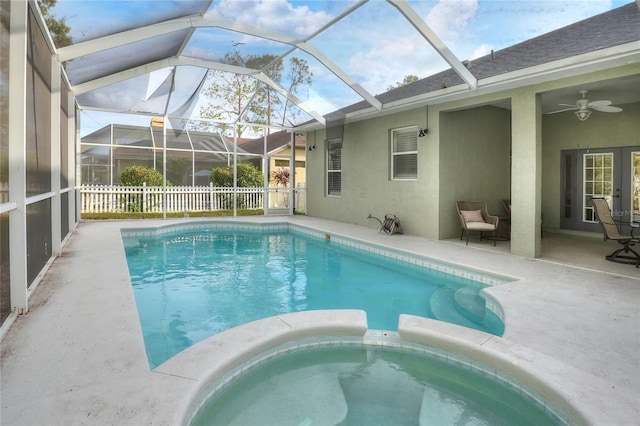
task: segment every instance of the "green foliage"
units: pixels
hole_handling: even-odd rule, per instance
[[[262,187],[264,182],[264,177],[262,173],[257,167],[250,163],[245,162],[241,162],[237,164],[237,187]],[[211,171],[211,179],[215,186],[220,187],[233,187],[234,178],[233,165],[224,167],[216,168]],[[233,209],[233,194],[218,194],[218,203],[222,208],[229,209]],[[237,194],[237,208],[241,209],[246,207],[247,203],[245,194]]]
[[[141,166],[129,166],[123,170],[119,178],[120,184],[124,186],[142,186],[145,182],[147,186],[163,186],[163,177],[161,172],[153,168],[149,168]],[[172,185],[168,180],[166,185]]]
[[[387,87],[387,91],[400,87],[407,85],[419,80],[419,77],[418,77],[414,75],[408,75],[406,76],[405,76],[402,82],[397,82],[393,85]]]
[[[271,176],[275,183],[284,187],[287,187],[290,181],[290,169],[288,168],[281,168],[271,173]]]
[[[70,27],[66,25],[66,17],[59,18],[52,14],[51,13],[51,9],[57,4],[57,0],[37,0],[42,14],[50,33],[56,48],[64,47],[72,44],[73,40],[69,35]]]
[[[190,185],[190,182],[187,182],[187,172],[191,166],[191,162],[183,158],[176,158],[174,159],[170,159],[167,163],[167,179],[176,184],[177,185]]]
[[[261,171],[257,167],[250,163],[244,162],[239,162],[237,165],[237,187],[262,187],[264,183],[264,177]],[[211,181],[218,187],[233,187],[233,165],[216,168],[211,170]]]

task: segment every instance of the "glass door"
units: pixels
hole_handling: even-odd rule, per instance
[[[615,219],[624,222],[635,220],[640,220],[640,147],[626,147],[622,148],[608,148],[584,150],[572,150],[562,151],[562,181],[561,218],[560,224],[561,228],[591,232],[601,232],[591,202],[592,198],[605,198],[608,202]],[[629,231],[623,228],[623,232]]]
[[[631,153],[631,190],[632,194],[631,207],[631,220],[635,222],[640,222],[640,150]]]

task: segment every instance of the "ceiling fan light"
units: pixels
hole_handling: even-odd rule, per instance
[[[588,119],[591,114],[591,112],[592,111],[584,109],[586,110],[579,110],[575,112],[575,114],[580,121],[584,121]]]

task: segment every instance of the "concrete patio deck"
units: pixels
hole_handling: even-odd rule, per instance
[[[1,342],[1,400],[0,425],[30,425],[114,424],[123,425],[176,424],[200,382],[186,373],[185,359],[200,365],[215,364],[220,360],[207,353],[206,344],[182,358],[176,357],[154,370],[149,370],[119,229],[159,226],[182,221],[178,220],[84,222],[80,224],[31,296],[28,313],[17,318]],[[603,259],[615,246],[594,238],[545,233],[541,259],[526,259],[507,254],[509,242],[499,242],[495,249],[487,242],[471,241],[468,247],[458,240],[436,241],[405,235],[379,235],[375,229],[300,216],[288,217],[252,217],[234,219],[240,221],[286,221],[458,264],[467,267],[513,277],[516,281],[491,288],[489,292],[502,305],[506,320],[506,331],[503,337],[489,336],[488,345],[519,357],[520,361],[538,367],[542,375],[551,377],[593,425],[640,425],[640,271],[632,266],[609,263]],[[231,341],[239,335],[232,332],[226,335]]]

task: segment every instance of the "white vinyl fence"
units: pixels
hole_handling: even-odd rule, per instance
[[[229,187],[199,186],[192,187],[176,186],[167,186],[165,195],[163,186],[81,185],[81,213],[134,212],[163,213],[163,201],[166,197],[166,212],[192,212],[222,210],[233,210],[234,188]],[[261,187],[244,188],[240,187],[235,189],[238,196],[237,209],[257,210],[264,208],[264,197],[265,189]],[[279,187],[277,197],[271,196],[269,202],[271,208],[288,208],[288,190]],[[300,202],[296,202],[297,210],[304,211],[304,207],[300,208]],[[304,188],[297,188],[296,193],[304,192]],[[303,203],[305,197],[300,196]]]

